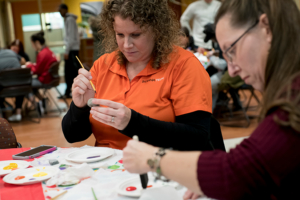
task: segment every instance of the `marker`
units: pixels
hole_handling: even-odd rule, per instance
[[[141,174],[140,177],[141,180],[141,184],[144,190],[145,189],[147,188],[148,180],[148,176],[146,172],[145,174]],[[139,141],[139,140],[138,136],[134,135],[133,138],[133,140],[138,141]]]

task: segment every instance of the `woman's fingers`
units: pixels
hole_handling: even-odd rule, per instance
[[[102,123],[116,128],[114,123],[106,121],[96,115],[92,114],[92,117],[96,120]]]
[[[83,81],[85,80],[80,79],[76,79],[78,80],[75,80],[74,84],[74,88],[77,87],[81,88],[83,90],[87,90],[88,89],[88,85]]]
[[[192,198],[193,194],[193,192],[189,190],[187,190],[184,195],[183,198],[184,200],[188,200]]]
[[[85,94],[85,90],[84,90],[79,87],[75,87],[73,90],[73,93],[77,94],[75,93],[77,93],[81,95],[84,95]]]
[[[109,107],[111,108],[118,109],[122,107],[123,105],[123,104],[115,102],[109,100],[99,99],[93,99],[92,103],[95,104],[96,104]]]
[[[102,121],[103,121],[107,124],[111,122],[112,123],[116,123],[112,121],[116,120],[115,119],[115,116],[111,116],[109,115],[103,114],[94,110],[91,110],[91,114],[96,117]],[[113,119],[115,120],[112,120]]]
[[[124,130],[127,126],[131,118],[131,110],[122,104],[107,100],[99,99],[93,99],[91,103],[100,105],[100,107],[92,107],[91,112],[92,116],[96,119],[101,119],[100,123],[101,122],[111,126],[119,130]],[[106,106],[107,107],[102,107],[102,106]]]
[[[79,76],[80,74],[84,76],[89,80],[93,79],[92,78],[91,73],[88,71],[82,68],[81,69],[80,68],[78,72]]]
[[[194,193],[192,197],[192,200],[195,200],[199,198],[201,196],[199,195]]]
[[[74,82],[75,84],[78,83],[82,82],[83,83],[90,89],[92,89],[92,87],[90,81],[91,80],[89,80],[84,76],[81,74],[80,74],[75,78]]]
[[[113,117],[119,116],[118,114],[118,110],[112,108],[106,107],[93,107],[92,110],[109,116],[115,116]]]

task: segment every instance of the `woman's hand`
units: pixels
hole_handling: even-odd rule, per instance
[[[201,196],[201,195],[196,194],[193,192],[189,190],[187,190],[184,195],[183,198],[185,200],[189,200],[190,199],[195,200]]]
[[[26,62],[25,65],[27,66],[33,64],[30,62]]]
[[[203,54],[203,56],[206,51],[204,48],[200,47],[198,47],[197,51],[199,54]]]
[[[92,103],[100,105],[100,107],[94,107],[91,110],[92,117],[96,120],[100,122],[113,127],[119,130],[124,130],[127,126],[131,118],[131,110],[122,104],[108,100],[98,99],[93,99]],[[107,106],[105,107],[101,107],[102,106]]]
[[[90,83],[90,81],[92,78],[91,73],[84,69],[80,69],[79,71],[79,75],[75,78],[72,87],[72,99],[74,103],[76,106],[81,108],[87,105],[87,102],[89,99],[94,97],[95,93]]]
[[[142,174],[151,171],[151,169],[147,163],[148,159],[152,158],[157,151],[158,151],[158,147],[154,147],[145,143],[132,140],[128,141],[127,145],[123,150],[123,158],[124,168],[130,172],[131,173],[135,173]]]

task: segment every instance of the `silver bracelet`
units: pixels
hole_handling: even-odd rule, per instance
[[[162,173],[160,165],[161,158],[166,154],[166,149],[162,148],[159,148],[159,149],[154,155],[152,159],[148,159],[148,161],[147,162],[151,169],[154,169],[155,172],[153,172],[154,178],[155,176],[155,181],[157,180],[161,180],[167,182],[170,180],[166,178],[162,175]]]

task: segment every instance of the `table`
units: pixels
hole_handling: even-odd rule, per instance
[[[199,60],[205,69],[207,69],[207,67],[211,65],[211,63],[209,59],[205,56],[203,54],[199,54],[197,51],[195,54],[194,52],[195,57]]]
[[[26,186],[21,186],[11,185],[3,182],[2,178],[0,178],[0,200],[12,200],[16,199],[21,200],[39,200],[44,199],[48,200],[66,191],[69,191],[57,199],[61,200],[81,199],[88,200],[88,199],[95,200],[91,191],[92,186],[98,199],[105,200],[103,199],[116,200],[128,200],[137,199],[123,196],[117,194],[116,187],[119,183],[130,178],[139,177],[137,174],[131,174],[124,169],[122,162],[123,154],[121,150],[114,150],[115,154],[109,158],[103,161],[103,166],[94,170],[95,173],[92,177],[82,181],[78,185],[67,187],[47,187],[45,182]],[[50,166],[48,159],[57,159],[60,163],[55,167],[58,167],[62,164],[70,165],[70,163],[64,159],[65,155],[80,148],[58,148],[56,151],[34,159],[28,160],[31,166]],[[16,154],[27,150],[31,148],[23,148],[19,149],[12,149],[0,150],[0,161],[5,160],[11,160],[13,154]],[[182,197],[187,188],[182,187],[176,191]],[[83,146],[82,148],[92,148],[89,146]]]

